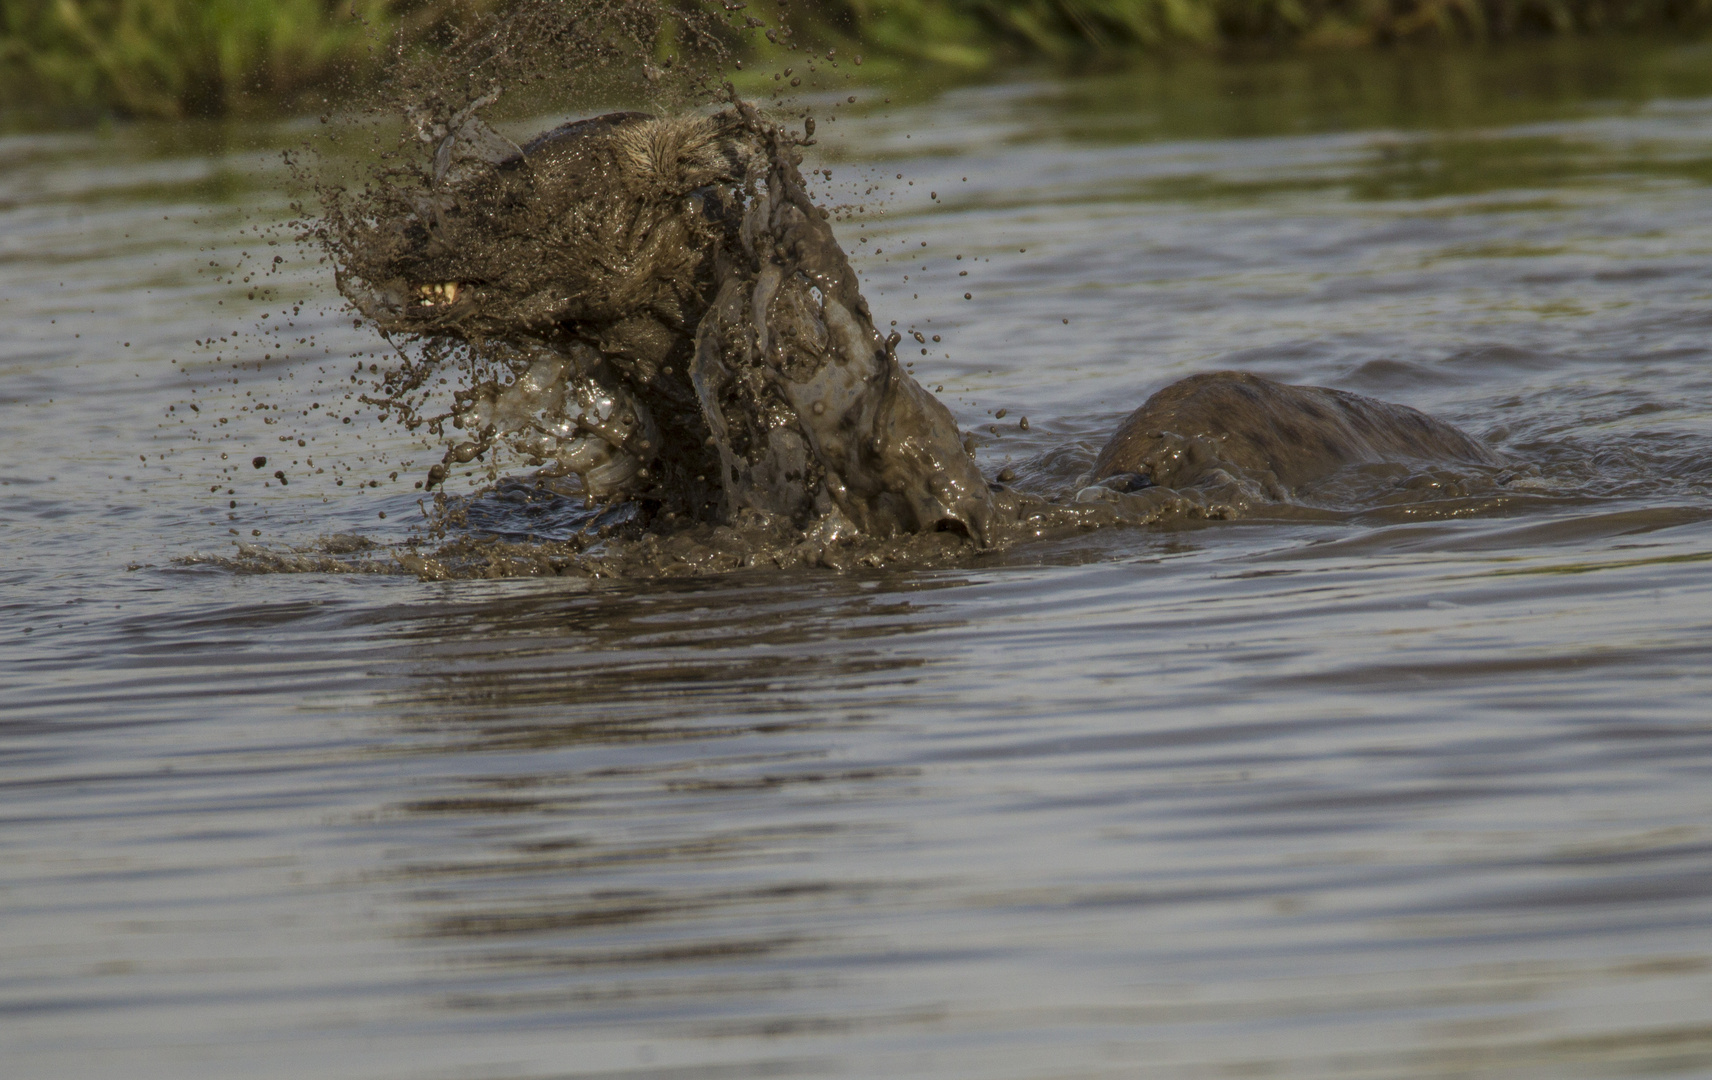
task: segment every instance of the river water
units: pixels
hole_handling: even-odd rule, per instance
[[[1600,43],[1467,56],[1337,56],[880,92],[822,128],[819,165],[869,200],[858,264],[878,317],[943,335],[916,372],[1027,478],[1071,476],[1121,415],[1176,376],[1220,367],[1345,388],[1424,408],[1484,436],[1538,474],[1504,496],[1398,500],[1358,512],[1099,532],[1005,551],[951,570],[760,573],[647,582],[421,581],[405,573],[236,573],[233,545],[392,544],[419,520],[413,481],[433,459],[332,394],[376,340],[339,308],[327,268],[266,236],[292,200],[278,155],[313,123],[9,135],[0,141],[0,321],[0,1048],[7,1077],[1347,1077],[1712,1075],[1712,48]]]

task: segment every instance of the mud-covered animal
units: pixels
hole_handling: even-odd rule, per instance
[[[853,531],[876,537],[951,528],[985,544],[995,523],[1021,512],[1027,500],[983,480],[947,408],[907,375],[895,352],[899,335],[881,336],[823,211],[811,202],[797,169],[804,140],[785,133],[736,100],[718,114],[662,118],[623,112],[565,125],[517,147],[478,119],[479,101],[425,135],[436,143],[432,169],[419,188],[382,192],[359,213],[335,221],[341,290],[384,330],[465,347],[475,374],[446,419],[467,433],[430,475],[431,482],[503,441],[547,473],[577,473],[592,497],[633,499],[672,519],[730,524],[754,514],[832,538]],[[1189,487],[1235,473],[1272,500],[1354,462],[1447,461],[1493,466],[1500,459],[1476,439],[1414,410],[1334,390],[1286,385],[1242,373],[1221,372],[1187,378],[1159,392],[1125,421],[1100,453],[1091,476],[1108,491]]]
[[[1176,487],[1191,483],[1211,468],[1238,471],[1276,500],[1352,464],[1387,462],[1448,462],[1488,466],[1501,466],[1503,460],[1479,440],[1418,410],[1335,389],[1285,384],[1248,373],[1225,371],[1189,376],[1158,391],[1120,424],[1098,455],[1090,478],[1125,491],[1148,486]]]
[[[422,188],[337,222],[340,288],[385,331],[460,341],[503,371],[462,393],[450,419],[473,436],[450,450],[446,465],[473,459],[501,438],[548,470],[579,473],[591,495],[644,499],[662,513],[728,523],[748,513],[787,518],[799,526],[882,535],[950,528],[983,541],[994,512],[990,489],[965,450],[951,414],[905,372],[895,353],[898,336],[880,336],[848,262],[797,171],[800,144],[740,102],[715,115],[661,118],[624,112],[563,126],[518,148],[466,110],[438,130],[432,179]]]

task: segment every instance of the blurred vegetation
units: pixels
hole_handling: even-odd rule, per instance
[[[429,44],[492,5],[486,0],[0,0],[0,93],[7,105],[82,108],[161,118],[225,115],[236,112],[281,112],[306,107],[308,98],[360,79],[376,66],[375,50],[401,43]]]
[[[923,63],[972,73],[1019,60],[1115,67],[1137,54],[1166,51],[1240,53],[1387,45],[1420,41],[1476,43],[1516,38],[1701,31],[1712,26],[1712,0],[779,0],[751,0],[742,17],[787,13],[799,40],[867,52],[874,74]],[[391,50],[434,50],[483,17],[519,2],[574,3],[578,0],[0,0],[0,100],[4,105],[166,118],[307,110],[372,76]],[[776,57],[781,50],[757,37],[755,47]],[[737,0],[704,0],[737,10]]]
[[[1007,56],[1038,56],[1064,62],[1183,47],[1233,50],[1366,46],[1429,40],[1467,42],[1581,34],[1699,31],[1712,25],[1712,0],[830,0],[802,6],[830,13],[821,17],[848,26],[855,37],[887,52],[956,63],[988,64]]]

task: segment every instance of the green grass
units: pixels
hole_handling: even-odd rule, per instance
[[[0,85],[12,106],[92,108],[126,115],[169,118],[302,109],[306,97],[363,78],[376,64],[375,47],[394,40],[422,40],[472,12],[473,4],[454,0],[35,0],[0,0]]]
[[[433,48],[483,14],[523,0],[0,0],[0,101],[14,108],[71,109],[132,116],[171,118],[302,111],[372,76],[388,48]],[[1508,38],[1646,32],[1697,32],[1712,25],[1712,0],[791,0],[787,8],[800,40],[867,53],[880,77],[887,68],[929,66],[975,72],[1018,61],[1113,66],[1142,53],[1166,51],[1230,51],[1369,47],[1424,40],[1478,42]],[[778,9],[771,0],[752,0],[745,12],[771,20]],[[781,52],[756,41],[772,57]]]
[[[818,24],[840,28],[850,37],[884,53],[979,66],[1029,56],[1071,63],[1181,47],[1219,49],[1370,46],[1427,40],[1474,42],[1513,38],[1621,32],[1698,31],[1712,25],[1712,0],[806,0],[796,6]]]

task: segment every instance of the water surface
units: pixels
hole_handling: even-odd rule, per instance
[[[305,1077],[1557,1077],[1712,1074],[1712,452],[1712,51],[1689,45],[1544,49],[1479,57],[1338,58],[1008,82],[859,107],[821,130],[834,185],[897,193],[844,226],[878,316],[943,336],[916,371],[1028,481],[1067,481],[1120,416],[1176,376],[1222,366],[1365,392],[1436,412],[1538,469],[1534,484],[1500,497],[1408,499],[1325,520],[1263,520],[1101,533],[1006,551],[952,571],[759,573],[659,582],[420,582],[407,575],[240,574],[196,557],[351,533],[388,544],[410,529],[428,452],[380,429],[334,391],[374,340],[338,308],[326,269],[252,230],[292,215],[277,152],[301,137],[300,125],[9,136],[0,150],[0,395],[6,418],[0,487],[0,1040],[9,1076]]]

